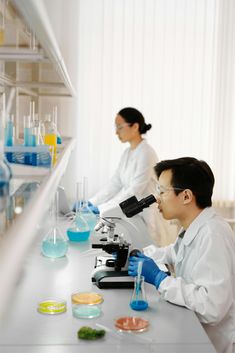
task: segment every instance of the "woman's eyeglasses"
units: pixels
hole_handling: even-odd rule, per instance
[[[124,124],[116,125],[115,126],[115,130],[118,131],[122,129],[127,126],[131,126],[133,124],[127,123],[122,123]]]

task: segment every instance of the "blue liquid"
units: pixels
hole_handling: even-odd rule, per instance
[[[31,146],[31,128],[24,128],[24,146]]]
[[[57,144],[62,144],[62,140],[61,136],[57,135]]]
[[[32,165],[36,166],[37,164],[37,155],[36,153],[32,153]],[[29,142],[31,142],[31,146],[36,147],[36,137],[35,135],[31,135],[30,137],[31,141]]]
[[[148,303],[146,301],[142,300],[133,300],[132,302],[131,300],[130,306],[133,310],[140,311],[144,310],[148,308]]]
[[[68,242],[62,239],[57,239],[55,243],[53,239],[47,239],[42,242],[42,244],[41,248],[43,255],[44,255],[48,257],[55,258],[62,257],[66,254],[68,249]]]
[[[8,203],[9,191],[9,182],[7,181],[0,181],[0,212],[3,212],[6,208]]]
[[[9,181],[0,180],[0,197],[7,197],[9,194]]]
[[[5,146],[13,146],[13,123],[12,121],[8,121],[5,130],[5,142],[4,140]],[[7,160],[11,163],[13,159],[13,154],[9,152],[5,154],[7,155],[6,156]]]
[[[13,146],[13,123],[12,121],[8,121],[5,129],[5,146]]]
[[[75,241],[73,242],[80,241],[84,241],[88,240],[90,233],[90,231],[80,231],[76,228],[70,228],[67,230],[67,234],[70,241]]]
[[[24,146],[31,146],[31,128],[24,128]],[[25,153],[24,160],[24,164],[29,165],[31,164],[31,154],[29,153]]]

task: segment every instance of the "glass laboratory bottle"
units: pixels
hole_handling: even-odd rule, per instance
[[[4,132],[4,142],[5,146],[13,146],[14,144],[14,115],[12,115],[7,117]]]
[[[41,250],[43,255],[47,257],[53,258],[57,258],[65,256],[68,250],[68,242],[58,225],[58,219],[57,221],[58,213],[58,192],[56,192],[54,202],[52,206],[52,210],[53,224],[51,228],[44,238],[41,245]]]
[[[55,131],[56,129],[57,140],[57,144],[62,144],[62,139],[60,134],[58,130],[58,122],[57,115],[58,117],[57,112],[57,106],[54,106],[53,109],[52,121],[54,125]]]
[[[76,210],[74,219],[71,226],[67,229],[67,234],[70,241],[87,241],[90,235],[90,229],[87,222],[83,216],[81,212],[81,207],[79,207],[79,204],[81,204],[82,185],[81,183],[77,183],[76,188],[76,196],[77,194],[76,201]]]
[[[4,153],[4,144],[3,139],[4,141],[3,132],[3,114],[1,114],[0,129],[0,212],[3,212],[6,208],[8,203],[9,197],[10,184],[10,180],[12,176],[11,169],[5,158]]]
[[[90,230],[92,233],[97,222],[97,216],[92,212],[88,206],[87,196],[88,186],[88,179],[89,178],[85,177],[83,179],[83,193],[82,198],[78,203],[79,211],[88,224]]]
[[[5,126],[4,131],[4,145],[10,147],[14,145],[14,117],[13,115],[9,116],[9,114],[7,117]],[[13,155],[11,152],[7,152],[6,155],[7,160],[11,163],[13,159]]]
[[[51,119],[51,115],[49,114],[48,113],[45,117],[44,126],[45,131],[44,132],[44,143],[52,147],[53,149],[53,164],[55,164],[56,160],[56,153],[57,141],[57,137],[56,130],[53,123]]]
[[[39,119],[38,114],[35,114],[34,117],[33,122],[32,120],[33,134],[35,135],[36,139],[36,146],[41,145],[45,144],[44,143],[44,142],[41,132],[41,123]]]
[[[130,304],[130,306],[133,310],[140,311],[144,310],[148,308],[148,304],[145,293],[144,282],[144,276],[141,275],[140,277],[136,276],[134,279],[134,288]]]
[[[32,135],[31,118],[29,114],[28,116],[24,116],[24,146],[29,147],[33,146],[32,145]],[[25,152],[24,155],[24,164],[29,165],[31,164],[31,153]]]

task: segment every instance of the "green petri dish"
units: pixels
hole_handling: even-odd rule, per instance
[[[99,317],[101,314],[101,310],[100,306],[94,305],[73,305],[73,310],[72,308],[73,314],[73,316],[77,318],[87,318],[87,319]]]
[[[103,298],[100,294],[92,292],[79,292],[81,293],[76,293],[72,294],[71,298],[72,302],[72,308],[73,316],[77,318],[87,319],[96,318],[100,316],[102,312],[102,306]]]
[[[67,306],[66,301],[58,299],[49,299],[39,302],[38,307],[37,309],[39,313],[45,314],[52,315],[60,314],[66,312],[67,308]]]

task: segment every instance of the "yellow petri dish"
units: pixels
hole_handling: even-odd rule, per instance
[[[66,301],[58,299],[49,299],[39,302],[38,307],[37,309],[39,313],[52,315],[59,314],[66,312],[67,308],[67,306]]]
[[[73,293],[71,297],[73,305],[74,304],[78,304],[93,305],[100,304],[103,302],[103,298],[102,295],[92,292],[83,292],[79,293]]]

